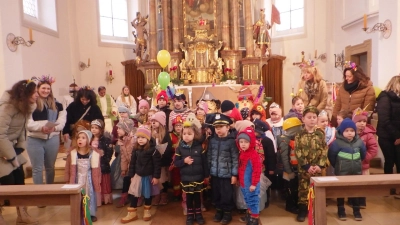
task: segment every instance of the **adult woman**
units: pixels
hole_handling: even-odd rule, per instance
[[[318,69],[314,66],[314,62],[309,63],[311,64],[306,64],[301,67],[301,79],[298,85],[298,89],[303,91],[299,91],[299,95],[303,100],[305,106],[311,105],[317,107],[318,111],[325,109],[326,105],[327,105],[328,95],[326,84],[321,75]]]
[[[122,89],[121,95],[117,97],[116,103],[118,107],[120,106],[124,106],[131,110],[131,116],[133,116],[136,114],[137,110],[137,104],[133,96],[131,94],[130,96],[130,91],[128,86],[124,86]]]
[[[37,80],[39,81],[37,86],[39,97],[36,102],[37,106],[36,110],[31,115],[27,123],[28,136],[27,143],[29,147],[27,150],[32,164],[32,175],[34,184],[43,184],[43,164],[46,172],[46,184],[52,184],[54,181],[55,172],[54,167],[60,144],[60,140],[59,135],[64,127],[66,120],[66,112],[61,103],[55,101],[51,87],[55,80],[49,76],[43,76]]]
[[[385,90],[380,93],[377,99],[377,109],[378,115],[377,134],[379,138],[378,141],[385,159],[384,166],[384,174],[393,174],[393,166],[396,165],[397,173],[400,173],[400,96],[400,76],[398,75],[391,78]]]
[[[36,101],[38,97],[36,85],[32,80],[22,80],[13,85],[11,90],[6,91],[0,99],[0,185],[24,185],[24,173],[23,166],[27,161],[21,153],[26,149],[25,136],[25,126],[30,114],[33,112],[36,106]],[[27,208],[23,206],[19,206],[17,209],[18,215],[17,220],[17,224],[38,224],[37,220],[29,216],[27,212]],[[0,222],[2,221],[1,210],[0,208]]]
[[[63,130],[64,140],[69,140],[72,135],[72,132],[74,128],[75,123],[81,120],[89,121],[89,123],[95,119],[100,119],[104,121],[104,118],[100,109],[97,104],[96,95],[92,89],[88,86],[84,86],[79,90],[75,99],[66,109],[67,113],[67,119]]]
[[[350,63],[350,66],[345,69],[343,73],[343,79],[344,81],[340,88],[338,92],[337,97],[333,111],[332,119],[331,121],[334,126],[336,126],[336,117],[338,112],[344,110],[352,112],[359,107],[368,111],[373,111],[375,104],[376,98],[374,89],[372,83],[368,77],[364,73],[361,68],[357,67],[356,63]]]

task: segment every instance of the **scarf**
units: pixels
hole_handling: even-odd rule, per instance
[[[312,82],[308,81],[305,83],[305,87],[304,90],[308,98],[308,105],[310,104],[311,100],[312,99],[316,96],[319,91],[319,83],[311,81]]]
[[[359,81],[356,81],[352,83],[348,84],[346,80],[344,83],[344,89],[350,94],[357,89],[358,85],[359,85]]]
[[[182,109],[175,109],[175,107],[173,111],[176,113],[184,113],[187,109],[187,107],[183,107]]]

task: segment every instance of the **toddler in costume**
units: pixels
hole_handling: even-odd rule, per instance
[[[157,102],[157,106],[151,111],[155,112],[150,115],[149,116],[149,121],[151,120],[151,116],[156,112],[159,111],[161,111],[165,113],[167,123],[169,120],[171,111],[168,96],[165,90],[163,90],[159,92],[156,98]],[[169,125],[170,124],[166,123],[166,130],[169,131]]]
[[[259,211],[260,211],[259,206],[260,181],[261,171],[261,161],[259,156],[255,149],[256,138],[254,130],[250,127],[249,127],[239,133],[237,137],[236,142],[240,152],[239,159],[239,167],[238,171],[239,183],[248,209],[247,214],[244,218],[241,218],[241,221],[247,223],[247,225],[258,225]]]
[[[100,162],[102,178],[101,179],[101,193],[96,192],[97,196],[97,206],[101,206],[102,202],[105,204],[112,203],[111,182],[111,175],[110,177],[111,170],[110,163],[112,156],[114,152],[110,137],[108,137],[104,134],[104,127],[105,125],[103,121],[99,119],[91,121],[91,131],[93,135],[93,139],[91,143],[92,148],[101,155]],[[107,132],[108,136],[110,134]]]
[[[302,120],[304,108],[304,103],[302,98],[298,96],[295,96],[292,100],[292,109],[290,109],[288,114],[284,116],[284,120],[285,120],[292,117],[296,117],[301,120]]]
[[[138,105],[139,111],[133,118],[137,120],[140,125],[144,124],[146,123],[148,118],[147,119],[147,114],[149,110],[149,104],[147,100],[143,99],[142,98],[139,102],[139,107]]]
[[[155,139],[151,138],[151,131],[142,125],[136,132],[137,142],[134,144],[134,148],[130,162],[129,171],[128,176],[132,179],[129,189],[130,198],[131,198],[127,216],[121,219],[121,223],[127,223],[138,219],[137,212],[137,206],[139,197],[144,196],[144,209],[143,220],[147,221],[151,220],[151,215],[150,211],[151,207],[152,196],[159,194],[159,190],[158,183],[160,178],[161,168],[161,156],[156,147]]]
[[[89,204],[91,219],[93,222],[97,221],[96,212],[97,211],[96,192],[101,193],[101,185],[100,154],[90,148],[90,143],[93,135],[90,131],[86,130],[82,130],[78,132],[76,139],[76,145],[77,147],[73,149],[67,157],[65,168],[65,180],[67,184],[83,184],[83,187],[90,200],[88,204]]]
[[[172,149],[173,158],[176,158],[175,154],[176,150],[178,147],[181,140],[181,135],[183,127],[183,121],[181,117],[177,116],[172,123],[173,127],[173,131],[171,133],[170,131],[170,136],[172,145]],[[171,181],[173,188],[173,190],[174,200],[179,201],[182,195],[181,187],[180,182],[181,182],[180,175],[180,171],[178,167],[175,167],[173,161],[170,166],[169,169],[171,176]],[[186,205],[182,206],[185,210],[186,206]]]
[[[269,125],[271,126],[273,135],[274,135],[275,139],[275,140],[284,133],[283,132],[282,126],[283,126],[282,110],[278,104],[274,102],[270,105],[269,110],[270,118],[269,118],[266,120]]]

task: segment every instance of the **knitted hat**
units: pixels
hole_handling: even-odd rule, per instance
[[[240,133],[237,137],[238,142],[240,139],[244,139],[248,141],[249,142],[250,142],[250,138],[248,134],[244,133]]]
[[[258,114],[262,117],[260,119],[263,121],[267,120],[266,119],[266,112],[263,106],[259,104],[255,104],[252,109],[250,114],[251,118],[253,116],[251,115]]]
[[[243,119],[238,109],[237,108],[233,108],[229,116],[230,118],[236,120],[234,121],[238,121],[243,120]]]
[[[350,119],[347,118],[343,120],[339,127],[339,133],[342,134],[343,134],[343,130],[344,131],[348,128],[352,128],[355,132],[357,129],[355,123]]]
[[[221,104],[221,112],[223,113],[233,109],[234,107],[235,109],[235,104],[232,102],[228,100],[224,100]]]
[[[217,113],[216,115],[215,113],[214,123],[213,121],[213,126],[222,125],[229,125],[233,123],[231,119],[227,116],[226,115]]]
[[[240,111],[240,113],[243,119],[245,119],[249,117],[249,108],[245,107],[246,108],[242,108]]]
[[[128,113],[130,116],[131,112],[127,107],[123,106],[119,106],[118,108],[118,112],[121,113]]]
[[[206,102],[202,100],[198,102],[197,105],[198,109],[202,109],[205,113],[206,115],[208,112],[208,106],[207,102]]]
[[[363,120],[367,121],[368,117],[368,112],[364,111],[360,108],[358,108],[354,110],[352,119],[354,123],[356,123],[362,120]]]
[[[151,120],[155,120],[159,122],[162,126],[166,126],[166,114],[162,111],[158,111],[160,112],[156,112],[151,118]]]
[[[147,139],[148,140],[150,140],[151,136],[151,131],[145,126],[140,126],[137,130],[135,134],[136,137],[143,137]]]
[[[252,127],[253,128],[255,127],[253,123],[254,122],[252,122],[248,120],[240,120],[242,121],[237,121],[235,124],[235,130],[236,128],[237,132],[241,132],[243,130],[248,127]]]
[[[168,102],[168,98],[167,94],[165,90],[162,90],[157,96],[156,98],[157,102],[161,99],[163,99],[167,102]]]
[[[131,119],[127,118],[122,118],[121,120],[120,118],[118,125],[117,123],[117,127],[125,131],[125,133],[129,133],[133,130],[134,126],[134,123]]]
[[[78,134],[82,133],[86,134],[87,137],[88,139],[89,144],[93,136],[93,134],[88,130],[82,130],[78,132]]]
[[[139,102],[139,108],[138,106],[139,110],[141,107],[145,107],[145,108],[149,109],[149,104],[147,100],[141,99]]]

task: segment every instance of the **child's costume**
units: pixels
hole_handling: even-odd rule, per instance
[[[178,197],[182,195],[181,184],[180,185],[181,179],[180,170],[179,168],[174,166],[174,162],[172,162],[170,168],[169,168],[171,176],[171,181],[173,188],[173,193],[174,197]],[[176,152],[176,150],[179,146],[180,140],[181,138],[179,134],[178,135],[175,131],[171,131],[173,132],[170,132],[170,137],[172,145],[171,151],[172,149],[173,158],[175,158]],[[183,123],[183,119],[179,116],[177,117],[176,117],[172,124],[174,127],[176,123]]]

